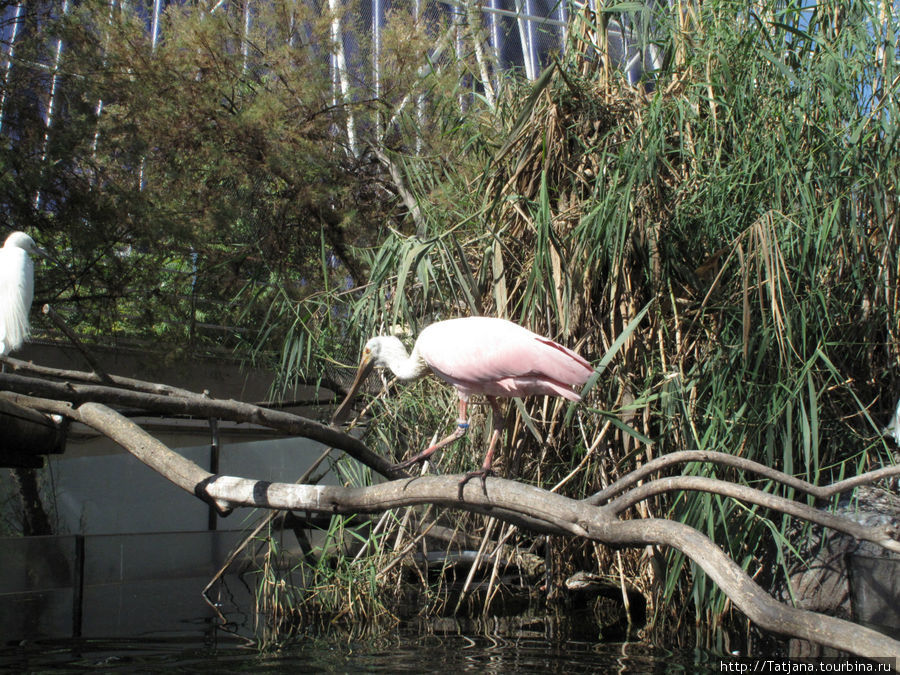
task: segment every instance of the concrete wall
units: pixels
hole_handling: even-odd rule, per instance
[[[208,528],[209,506],[172,484],[106,438],[80,424],[71,425],[63,454],[49,457],[45,468],[38,471],[43,503],[57,534],[120,534],[197,531]],[[261,403],[268,398],[272,375],[259,369],[246,368],[228,358],[181,360],[126,347],[109,349],[91,347],[104,369],[111,374],[158,382],[200,392],[207,389],[214,397]],[[290,438],[256,425],[219,422],[220,473],[276,482],[295,482],[325,449],[321,444],[301,438]],[[207,419],[141,417],[133,419],[157,439],[210,471],[210,427]],[[29,343],[14,356],[43,366],[75,370],[90,370],[77,350],[67,344]],[[8,533],[14,534],[18,496],[8,471],[0,471],[0,514]],[[216,524],[221,529],[243,529],[250,511],[241,508]],[[290,410],[311,417],[328,417],[330,409],[310,407]],[[309,389],[292,392],[293,400],[311,399],[315,392]],[[331,472],[321,482],[335,484],[338,478]],[[327,460],[316,473],[328,470]]]

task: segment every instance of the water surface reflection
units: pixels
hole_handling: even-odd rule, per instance
[[[369,642],[349,642],[337,639],[301,638],[278,650],[261,653],[242,640],[219,634],[202,641],[180,638],[112,640],[61,640],[25,642],[0,651],[0,668],[13,672],[83,672],[87,670],[107,672],[255,672],[353,672],[376,673],[418,672],[622,673],[711,672],[716,670],[715,658],[704,652],[689,650],[673,652],[641,643],[591,643],[571,641],[559,642],[536,638],[519,639],[458,635],[398,635]]]

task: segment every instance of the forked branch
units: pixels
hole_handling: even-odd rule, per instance
[[[0,372],[0,388],[22,393],[1,392],[1,397],[42,412],[60,414],[87,425],[106,435],[160,474],[225,514],[240,506],[334,514],[379,512],[401,507],[431,504],[489,515],[535,532],[583,537],[615,547],[655,545],[670,546],[684,553],[703,569],[742,612],[763,629],[820,643],[868,658],[892,657],[900,664],[900,642],[878,632],[847,621],[784,605],[772,598],[709,538],[684,524],[660,519],[623,520],[620,516],[630,506],[653,495],[672,490],[702,490],[761,505],[874,542],[891,550],[900,550],[898,543],[885,528],[867,528],[841,516],[823,513],[805,505],[752,488],[710,478],[686,476],[659,479],[634,487],[642,478],[676,462],[709,461],[756,473],[806,493],[826,496],[840,491],[848,481],[821,489],[765,467],[717,453],[680,453],[652,462],[587,500],[574,500],[543,489],[495,478],[467,484],[460,499],[458,476],[408,477],[364,488],[276,483],[212,474],[174,452],[106,403],[156,412],[209,416],[241,422],[249,421],[321,441],[342,449],[382,474],[389,463],[371,451],[362,442],[312,420],[235,401],[223,401],[181,391],[166,391],[143,386],[140,392],[109,386],[55,382]],[[866,483],[884,477],[883,472],[871,472]],[[120,387],[126,383],[112,379]]]
[[[660,519],[621,521],[610,508],[593,506],[542,489],[503,479],[488,478],[483,492],[479,483],[467,483],[462,499],[458,499],[459,476],[426,476],[398,480],[362,488],[275,483],[211,474],[191,463],[157,442],[151,444],[138,426],[105,406],[89,402],[77,408],[78,419],[115,439],[147,464],[193,494],[221,507],[245,506],[335,514],[379,512],[400,507],[433,504],[489,515],[534,531],[583,537],[612,546],[664,545],[674,547],[696,562],[742,612],[763,629],[831,646],[868,658],[892,657],[900,663],[900,643],[879,632],[839,619],[778,603],[746,575],[742,569],[706,536],[683,524]]]

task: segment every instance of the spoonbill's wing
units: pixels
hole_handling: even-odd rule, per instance
[[[555,394],[578,400],[571,387],[583,385],[593,371],[589,363],[576,353],[549,339],[538,335],[514,323],[502,319],[483,317],[469,317],[435,323],[423,330],[416,344],[419,353],[437,375],[457,386],[463,393],[514,396],[533,394]]]

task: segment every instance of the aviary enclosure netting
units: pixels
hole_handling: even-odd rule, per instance
[[[604,367],[581,408],[548,399],[511,404],[499,464],[508,476],[584,497],[650,459],[683,449],[724,450],[819,484],[892,462],[891,451],[878,432],[893,412],[898,366],[896,143],[896,18],[886,3],[826,3],[803,9],[766,2],[747,7],[708,2],[660,17],[656,39],[663,48],[666,65],[641,87],[632,87],[603,56],[602,28],[608,14],[584,12],[574,19],[567,56],[532,85],[506,81],[494,110],[473,111],[450,139],[466,150],[455,161],[397,153],[420,212],[415,234],[396,233],[372,254],[369,281],[351,307],[364,336],[400,325],[413,337],[429,321],[469,312],[506,316],[555,337]],[[583,568],[626,580],[648,597],[665,633],[690,616],[710,627],[729,623],[730,603],[679,553],[666,552],[663,566],[646,563],[660,551],[620,553],[574,541],[552,539],[554,568],[561,577]],[[774,586],[794,557],[789,520],[720,496],[687,491],[637,503],[640,516],[664,516],[690,524],[714,539],[757,580]],[[425,383],[406,391],[396,388],[374,402],[370,442],[399,458],[423,448],[452,415],[452,393],[439,384]],[[441,473],[468,470],[486,438],[475,435],[439,462]],[[690,462],[682,473],[730,479],[770,491],[773,484],[738,472]],[[530,552],[543,544],[488,522],[485,536]],[[477,520],[462,526],[470,534],[480,526]]]
[[[330,6],[318,17],[302,4],[262,5],[249,25],[235,7],[203,17],[199,5],[172,9],[165,39],[140,41],[144,25],[89,2],[49,22],[59,30],[30,52],[22,41],[4,79],[4,130],[15,113],[24,131],[3,145],[2,204],[14,222],[32,222],[64,264],[39,280],[39,296],[53,298],[71,323],[103,340],[130,330],[188,349],[225,345],[279,369],[285,383],[336,375],[331,364],[355,359],[363,337],[397,326],[413,335],[430,321],[469,312],[506,316],[578,349],[602,371],[579,408],[543,399],[512,403],[497,466],[506,475],[583,499],[649,459],[684,449],[727,451],[819,484],[892,461],[879,431],[893,410],[897,379],[897,20],[890,2],[825,2],[805,8],[789,4],[707,2],[660,9],[571,7],[565,49],[533,83],[496,69],[479,21],[427,24],[410,19],[415,8],[395,8],[378,45],[387,60],[377,94],[340,79],[338,42],[325,49],[340,8]],[[466,515],[453,522],[471,536],[526,553],[548,545],[558,579],[582,569],[625,580],[650,600],[660,632],[675,631],[687,616],[713,627],[729,620],[729,602],[683,555],[659,549],[620,553],[570,539],[541,539]],[[642,500],[632,513],[677,519],[712,537],[757,580],[767,583],[782,575],[790,557],[787,520],[721,495],[686,491]],[[329,599],[324,616],[386,616],[401,554],[431,516],[402,510],[385,518],[361,555],[322,565],[315,593],[290,597],[293,606]],[[432,380],[372,400],[367,444],[396,459],[419,450],[451,420],[454,393]],[[655,68],[641,83],[625,77],[609,53],[612,21],[631,25]],[[69,120],[52,126],[23,94],[55,81],[64,64]],[[471,469],[486,437],[475,433],[439,461],[440,473]],[[770,482],[697,462],[684,466],[686,474],[719,476],[774,491]],[[57,37],[69,38],[56,69],[31,68],[29,55],[53,58]],[[320,42],[285,39],[297,35],[292,8]],[[77,21],[91,13],[108,31],[80,31]],[[367,481],[366,472],[341,462],[350,482]],[[141,273],[123,288],[124,268]],[[434,592],[429,610],[445,600]]]

